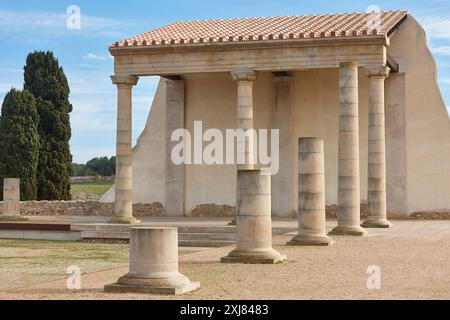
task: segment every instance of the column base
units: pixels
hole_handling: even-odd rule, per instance
[[[113,217],[109,222],[109,223],[114,224],[137,224],[141,222],[141,221],[133,217]]]
[[[105,286],[103,291],[113,293],[144,293],[160,295],[177,295],[182,294],[199,289],[201,284],[198,282],[192,282],[184,275],[178,272],[163,272],[154,277],[138,275],[129,273],[121,277],[116,283]]]
[[[391,228],[393,225],[390,221],[386,220],[368,220],[370,219],[366,220],[362,223],[361,227],[366,228]]]
[[[228,256],[221,258],[221,263],[230,263],[251,264],[276,264],[285,262],[287,259],[287,255],[282,255],[277,251],[272,249],[265,252],[247,252],[235,250],[231,251]]]
[[[287,243],[288,246],[329,246],[333,244],[334,244],[334,242],[330,237],[326,236],[317,236],[315,237],[298,235],[288,242]]]
[[[368,234],[366,230],[359,226],[351,226],[345,227],[341,226],[337,226],[332,230],[328,233],[328,235],[347,236],[365,236]]]
[[[9,221],[13,222],[28,221],[29,219],[29,218],[21,216],[22,215],[0,215],[0,221]]]
[[[188,284],[178,287],[158,287],[148,286],[128,285],[124,285],[117,283],[112,284],[104,286],[104,292],[109,293],[138,293],[160,295],[179,295],[187,293],[196,290],[200,288],[200,282],[189,282]]]

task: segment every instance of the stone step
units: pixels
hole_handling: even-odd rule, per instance
[[[234,241],[225,241],[213,240],[209,241],[197,240],[179,240],[179,246],[182,247],[220,247],[236,245]]]
[[[199,226],[180,226],[182,227],[178,227],[178,232],[181,233],[208,233],[206,234],[213,233],[217,233],[226,234],[224,233],[232,234],[236,234],[237,230],[235,226],[205,226],[207,227]]]
[[[190,240],[213,241],[217,240],[222,241],[236,241],[236,233],[179,233],[178,237],[180,241],[181,240]]]

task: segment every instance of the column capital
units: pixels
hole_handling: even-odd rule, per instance
[[[256,72],[252,70],[234,70],[230,72],[234,81],[255,81],[256,79]]]
[[[379,67],[370,67],[365,69],[365,71],[366,75],[370,78],[388,78],[391,70],[390,69],[389,67],[385,66],[381,66]]]
[[[139,77],[134,75],[112,75],[111,78],[113,84],[120,86],[120,85],[125,86],[132,86],[136,85],[139,79]]]

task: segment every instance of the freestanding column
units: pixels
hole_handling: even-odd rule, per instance
[[[271,204],[271,178],[270,171],[264,172],[258,169],[252,170],[238,170],[237,185],[237,247],[226,256],[220,260],[225,263],[272,264],[286,260],[286,256],[283,256],[272,248]]]
[[[365,70],[369,78],[369,110],[368,121],[369,125],[368,132],[369,136],[368,141],[368,217],[362,226],[366,228],[388,228],[393,225],[387,219],[386,194],[386,157],[385,150],[386,150],[385,139],[385,80],[389,75],[390,69],[386,66],[381,68]]]
[[[273,79],[274,91],[274,99],[272,112],[273,124],[273,128],[279,130],[279,163],[282,164],[279,169],[278,173],[272,176],[272,215],[278,217],[290,217],[297,211],[294,193],[293,163],[292,159],[294,146],[293,139],[293,103],[292,76],[286,75],[278,75],[276,74]]]
[[[255,154],[254,137],[251,131],[246,130],[254,130],[253,109],[253,85],[256,78],[256,72],[248,70],[231,71],[233,79],[237,82],[237,128],[242,129],[247,132],[245,141],[240,141],[238,137],[237,159],[244,158],[246,163],[242,164],[238,164],[238,169],[251,169],[255,167],[256,161]],[[242,154],[243,144],[245,145],[245,155]]]
[[[359,162],[359,135],[358,112],[358,66],[356,62],[344,62],[340,63],[339,74],[339,141],[338,174],[338,204],[337,213],[338,225],[329,234],[342,235],[362,236],[368,234],[360,225],[360,185]]]
[[[298,197],[299,208],[298,209],[298,235],[291,240],[287,245],[310,246],[328,246],[334,242],[326,234],[325,192],[324,155],[324,146],[323,139],[317,138],[299,138],[299,155],[298,166],[299,170],[298,181],[299,186]]]
[[[6,178],[3,182],[3,213],[0,217],[0,220],[11,221],[24,221],[28,219],[20,215],[20,179],[16,178]]]
[[[165,168],[166,172],[165,193],[165,210],[168,216],[184,216],[184,204],[185,195],[184,188],[185,168],[184,164],[178,165],[173,162],[171,157],[172,147],[175,143],[171,141],[171,136],[174,131],[185,127],[184,120],[184,90],[185,84],[184,80],[176,79],[166,79],[166,111],[165,115],[166,131],[166,163]]]
[[[136,227],[130,229],[130,257],[129,272],[123,276],[116,283],[104,286],[105,292],[115,292],[119,293],[132,292],[173,295],[185,293],[200,288],[200,283],[196,282],[192,282],[178,271],[178,228],[164,228]]]
[[[110,222],[127,224],[140,222],[133,217],[132,198],[132,86],[136,85],[139,77],[131,75],[123,76],[111,76],[112,81],[118,88],[117,124],[116,151],[116,168],[115,191],[115,209],[114,216]]]

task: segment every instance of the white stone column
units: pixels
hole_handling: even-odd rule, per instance
[[[256,71],[248,70],[231,71],[232,78],[237,82],[237,129],[242,129],[245,131],[254,129],[253,106],[253,86],[256,79]],[[238,138],[237,158],[238,160],[241,156],[245,157],[245,164],[238,165],[238,169],[251,169],[255,167],[256,162],[254,144],[255,140],[252,134],[248,133],[246,136],[245,141],[240,141]],[[242,144],[245,144],[245,155],[242,155],[241,150],[243,151]]]
[[[128,75],[122,76],[111,76],[113,84],[117,85],[118,91],[117,120],[116,155],[115,201],[115,207],[114,216],[110,222],[127,224],[140,222],[133,217],[132,196],[132,106],[132,87],[138,83],[138,76]]]
[[[20,178],[5,178],[3,182],[3,212],[0,216],[0,221],[24,221],[28,219],[20,215]]]
[[[287,245],[308,246],[327,246],[334,243],[326,234],[325,190],[324,146],[323,139],[317,138],[299,138],[299,145],[298,168],[299,168],[298,183],[299,187],[298,192],[298,235],[291,240]]]
[[[185,180],[185,168],[184,164],[178,165],[173,162],[171,156],[172,148],[177,142],[171,142],[171,136],[174,130],[185,128],[184,117],[184,95],[185,81],[177,79],[166,79],[166,105],[165,116],[166,130],[165,134],[166,138],[166,155],[165,168],[166,172],[165,193],[165,211],[168,216],[184,216],[185,210],[185,192],[184,188]]]
[[[130,253],[129,272],[118,280],[117,283],[105,286],[105,291],[109,292],[124,293],[129,292],[174,295],[185,293],[200,288],[200,283],[196,282],[192,282],[185,276],[178,271],[178,229],[169,227],[163,228],[140,227],[130,228]]]
[[[236,249],[232,251],[225,257],[220,260],[223,263],[274,264],[286,260],[286,256],[282,255],[272,248],[271,199],[271,179],[270,170],[264,170],[255,169],[251,170],[238,170],[237,185],[237,244]]]
[[[272,113],[273,123],[272,127],[279,130],[279,163],[281,164],[277,174],[272,176],[272,215],[276,217],[292,217],[296,212],[296,202],[294,198],[293,158],[293,151],[294,147],[293,140],[293,123],[294,119],[293,108],[293,103],[292,76],[286,75],[275,75],[273,79],[273,88],[274,97]]]
[[[393,225],[387,219],[386,192],[386,154],[385,131],[385,79],[389,76],[390,70],[387,66],[366,70],[369,80],[369,90],[368,143],[368,218],[364,222],[362,226],[366,228],[388,228]]]
[[[358,66],[356,62],[342,62],[339,68],[339,132],[338,181],[338,202],[337,213],[338,225],[329,234],[342,235],[362,236],[368,234],[360,225],[360,181],[359,158],[359,140],[358,105]]]

